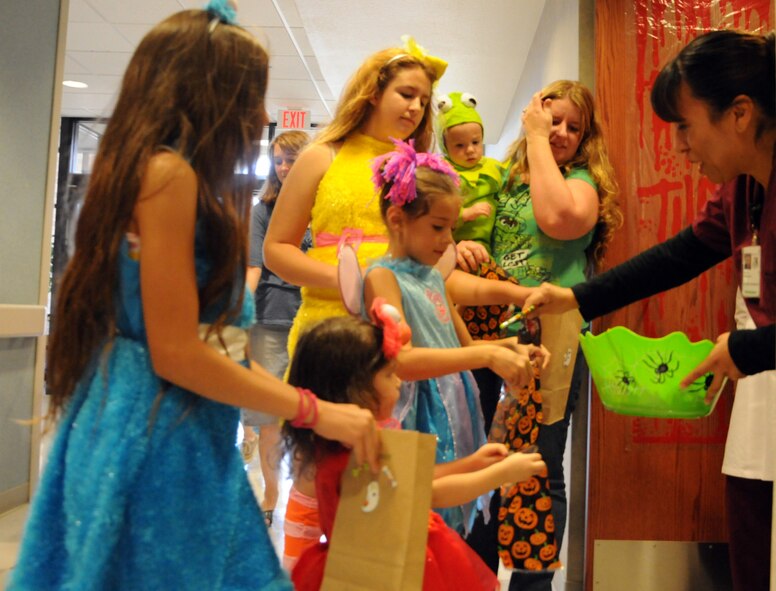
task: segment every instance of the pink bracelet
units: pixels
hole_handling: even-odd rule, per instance
[[[298,407],[296,415],[291,422],[291,426],[299,428],[313,428],[317,425],[318,419],[318,412],[317,397],[308,389],[298,387],[296,388],[300,395]],[[312,416],[308,421],[307,418],[312,411]]]

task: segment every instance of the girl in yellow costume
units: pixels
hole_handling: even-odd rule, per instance
[[[387,247],[387,231],[380,215],[379,200],[371,179],[371,160],[394,149],[389,138],[414,139],[418,151],[427,151],[432,143],[433,118],[430,105],[432,86],[445,70],[446,62],[427,55],[412,39],[406,39],[406,48],[391,48],[375,53],[366,60],[347,84],[332,121],[300,156],[283,185],[264,243],[265,264],[288,282],[302,286],[302,303],[289,336],[289,354],[292,355],[300,333],[321,319],[347,314],[339,295],[336,272],[337,256],[341,244],[350,244],[357,248],[359,261],[362,265],[385,254]],[[296,474],[286,513],[284,565],[290,570],[302,550],[320,537],[313,480]],[[304,254],[299,247],[308,223],[312,229],[313,247]]]

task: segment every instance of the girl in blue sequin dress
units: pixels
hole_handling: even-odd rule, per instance
[[[375,297],[382,297],[395,307],[412,332],[411,343],[398,356],[398,374],[404,380],[400,400],[393,415],[402,422],[403,428],[435,434],[438,440],[436,459],[438,463],[449,462],[472,454],[484,441],[483,422],[476,385],[469,370],[487,366],[508,382],[525,386],[533,377],[532,363],[539,362],[546,352],[536,347],[519,345],[516,338],[493,341],[473,341],[446,292],[442,274],[434,267],[453,240],[452,233],[458,219],[461,201],[457,186],[458,176],[440,155],[415,152],[413,145],[394,139],[397,150],[374,160],[375,181],[381,192],[381,211],[389,233],[388,256],[374,262],[367,272],[364,285],[364,308],[369,309]],[[462,532],[468,530],[474,505],[470,504],[439,511],[449,526]]]
[[[248,205],[236,190],[235,169],[254,164],[265,118],[264,100],[269,62],[265,50],[225,12],[212,8],[180,12],[163,21],[142,40],[128,67],[117,103],[100,145],[77,232],[76,250],[59,291],[47,358],[47,385],[52,419],[58,419],[57,432],[38,491],[34,496],[19,558],[9,585],[10,590],[291,589],[268,537],[262,515],[249,486],[235,441],[240,406],[271,413],[345,443],[377,468],[377,435],[370,411],[318,401],[311,392],[295,390],[246,360],[247,329],[253,320],[253,302],[244,287]]]

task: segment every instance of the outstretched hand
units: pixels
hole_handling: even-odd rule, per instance
[[[487,443],[474,452],[470,457],[472,463],[471,467],[471,471],[479,470],[502,461],[508,456],[508,448],[502,443]]]
[[[514,338],[509,339],[509,348],[519,354],[528,356],[534,366],[540,369],[545,369],[549,365],[551,354],[547,348],[543,345],[524,344],[520,344],[518,338],[514,336]]]
[[[327,439],[338,441],[352,450],[358,466],[367,461],[373,473],[378,473],[380,469],[380,437],[373,414],[368,410],[359,407],[353,404],[336,404],[318,399],[319,420],[313,430],[319,435]]]
[[[570,288],[564,288],[548,283],[543,283],[538,287],[533,289],[526,299],[523,305],[523,310],[528,318],[537,316],[543,313],[559,314],[579,307],[573,292]],[[528,312],[530,306],[535,306],[532,311]]]
[[[735,381],[746,376],[737,367],[731,357],[728,346],[729,331],[718,336],[714,347],[707,357],[682,380],[680,387],[686,388],[696,380],[709,372],[713,373],[713,379],[706,392],[705,403],[710,403],[714,396],[722,386],[725,378]]]
[[[497,346],[493,346],[488,367],[508,384],[520,388],[526,387],[534,377],[534,371],[533,362],[529,354],[522,352],[515,352],[509,348]]]
[[[525,481],[534,475],[546,474],[546,465],[539,453],[523,453],[517,452],[510,455],[501,462],[500,466],[503,467],[504,473],[502,484],[508,484]]]
[[[457,262],[458,266],[463,270],[467,272],[472,272],[479,268],[479,264],[486,263],[490,260],[490,256],[486,248],[477,242],[468,240],[464,240],[456,244]]]

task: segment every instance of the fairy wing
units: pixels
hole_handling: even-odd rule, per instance
[[[344,245],[340,251],[338,258],[338,281],[340,293],[343,303],[348,312],[355,316],[361,316],[362,311],[363,293],[363,286],[364,282],[356,252],[350,245]]]

